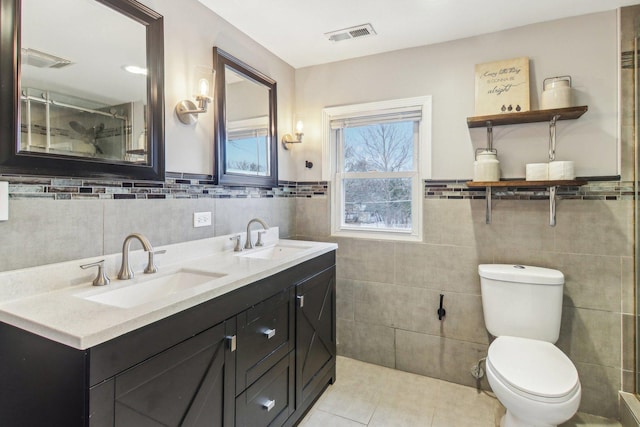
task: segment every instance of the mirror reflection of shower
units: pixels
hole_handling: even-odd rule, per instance
[[[139,138],[138,135],[146,135],[144,127],[144,105],[132,102],[118,105],[105,105],[92,101],[35,88],[23,88],[21,95],[21,128],[20,151],[54,154],[68,156],[83,157],[139,163],[146,163],[146,138]]]

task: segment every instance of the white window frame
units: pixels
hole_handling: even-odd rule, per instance
[[[333,236],[368,238],[373,239],[413,241],[422,241],[423,203],[424,180],[431,178],[431,138],[432,116],[432,96],[427,96],[323,108],[322,115],[323,139],[322,152],[323,156],[322,179],[332,184],[331,197],[331,232]],[[418,140],[414,148],[417,172],[393,173],[393,177],[412,177],[412,231],[397,231],[370,229],[363,228],[358,230],[342,227],[342,180],[338,163],[341,158],[338,145],[332,142],[333,131],[331,127],[331,121],[339,118],[363,116],[374,116],[388,110],[412,108],[421,109],[422,117],[418,125]],[[381,173],[377,173],[375,178],[381,178],[386,177]],[[351,177],[357,177],[352,172]]]

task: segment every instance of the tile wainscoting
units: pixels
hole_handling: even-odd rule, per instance
[[[148,184],[136,182],[0,176],[10,182],[10,221],[0,222],[0,271],[120,252],[124,236],[134,231],[144,233],[156,246],[232,233],[245,228],[248,220],[257,216],[280,228],[281,236],[335,242],[339,244],[337,263],[338,354],[361,360],[469,386],[477,385],[469,370],[486,353],[490,341],[484,327],[477,265],[481,263],[518,263],[539,265],[562,270],[566,277],[563,322],[559,346],[575,362],[582,380],[583,396],[580,411],[607,417],[618,417],[618,390],[634,391],[633,362],[633,183],[617,181],[591,182],[585,186],[559,189],[557,227],[549,227],[546,189],[493,189],[493,223],[485,224],[484,190],[468,190],[462,181],[424,181],[424,241],[413,243],[331,237],[330,232],[330,186],[325,182],[281,182],[277,189],[226,188],[214,185],[208,176],[170,174],[165,182]],[[193,212],[212,211],[213,227],[192,228]],[[440,323],[435,312],[442,292],[447,313],[445,320]],[[126,195],[134,200],[116,200]]]
[[[295,236],[302,239],[334,241],[338,243],[337,276],[338,351],[340,355],[469,386],[476,386],[476,381],[470,374],[471,367],[486,354],[490,339],[484,326],[477,265],[481,263],[515,263],[537,265],[561,270],[566,278],[562,331],[557,344],[575,363],[581,377],[583,396],[580,411],[611,418],[618,418],[618,390],[633,390],[633,275],[633,183],[616,181],[594,181],[584,186],[558,189],[557,226],[548,226],[549,205],[547,189],[511,188],[493,190],[493,224],[485,224],[484,190],[466,188],[463,180],[453,181],[426,181],[424,189],[424,241],[415,243],[331,237],[330,232],[330,197],[295,198]],[[444,295],[447,314],[443,322],[439,321],[436,313],[440,294]]]
[[[212,237],[242,231],[251,218],[260,217],[273,226],[279,226],[281,237],[290,237],[293,233],[295,199],[326,194],[326,183],[281,181],[276,189],[215,186],[211,176],[168,172],[166,182],[153,182],[1,175],[0,180],[9,181],[9,221],[0,222],[0,233],[3,237],[0,247],[0,271],[4,271],[115,253],[120,252],[123,239],[131,232],[141,232],[156,246]],[[212,227],[193,228],[193,212],[212,212]]]

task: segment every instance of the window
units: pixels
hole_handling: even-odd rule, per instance
[[[324,170],[328,180],[333,181],[332,204],[332,234],[339,235],[406,240],[421,240],[422,210],[422,180],[428,177],[431,105],[431,97],[422,97],[391,101],[327,108],[323,110],[323,121],[325,129],[325,158],[330,167]]]

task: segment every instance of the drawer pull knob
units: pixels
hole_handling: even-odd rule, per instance
[[[270,400],[263,404],[263,408],[267,410],[267,412],[271,411],[275,406],[276,402],[275,400]]]
[[[266,339],[270,339],[276,335],[276,329],[268,329],[264,331],[264,335],[268,338]]]

